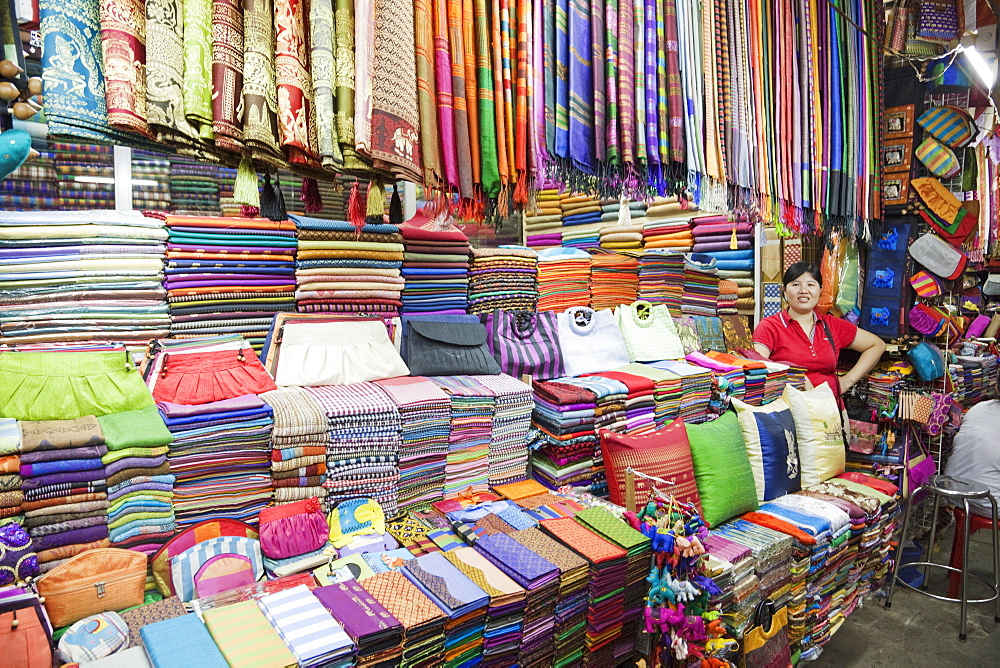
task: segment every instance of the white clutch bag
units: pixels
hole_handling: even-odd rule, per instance
[[[275,379],[278,386],[305,386],[344,385],[409,375],[409,370],[390,339],[385,325],[380,321],[362,321],[357,322],[291,323],[284,327]]]

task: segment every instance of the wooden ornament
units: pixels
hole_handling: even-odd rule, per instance
[[[31,95],[41,95],[43,90],[43,81],[41,77],[30,77],[28,80],[28,89]]]
[[[7,101],[12,101],[18,98],[20,94],[19,89],[13,84],[9,82],[0,82],[0,99]]]
[[[13,114],[17,119],[23,121],[28,120],[37,114],[41,109],[35,102],[28,100],[30,101],[19,102],[15,103],[12,108]]]
[[[10,60],[2,60],[0,63],[0,76],[7,78],[14,78],[21,74],[23,71],[17,64]]]

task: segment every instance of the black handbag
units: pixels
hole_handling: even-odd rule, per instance
[[[476,375],[497,375],[501,373],[501,369],[487,347],[485,326],[478,323],[415,321],[408,322],[408,364],[411,376]]]

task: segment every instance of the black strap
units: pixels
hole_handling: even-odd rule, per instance
[[[838,351],[835,345],[831,331],[828,325],[822,317],[817,318],[822,326],[824,331],[833,352],[835,359],[839,357]]]

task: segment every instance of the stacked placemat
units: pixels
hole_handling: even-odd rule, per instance
[[[271,469],[276,504],[287,503],[310,497],[325,498],[328,492],[324,486],[327,468],[327,447],[329,443],[328,419],[311,394],[301,387],[284,387],[262,394],[260,398],[272,407],[274,422],[272,436]]]
[[[431,377],[434,383],[449,396],[451,404],[451,427],[445,471],[444,498],[449,499],[469,491],[486,493],[489,483],[489,451],[492,438],[492,423],[495,411],[495,398],[492,391],[473,377],[464,376]]]

